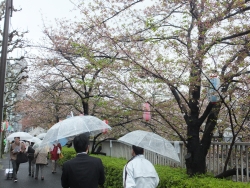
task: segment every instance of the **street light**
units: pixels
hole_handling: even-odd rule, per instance
[[[6,0],[5,8],[5,14],[4,27],[2,45],[1,57],[0,70],[0,125],[3,119],[3,106],[4,94],[5,82],[6,68],[7,50],[8,44],[9,26],[9,22],[12,9],[12,0]],[[2,158],[2,133],[1,131],[0,138],[0,158]]]

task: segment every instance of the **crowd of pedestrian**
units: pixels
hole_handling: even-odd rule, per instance
[[[105,176],[104,167],[102,163],[101,159],[93,157],[88,155],[89,147],[89,136],[85,134],[80,134],[74,138],[73,142],[74,148],[77,154],[75,158],[65,162],[62,167],[61,184],[62,188],[96,188],[99,186],[103,186],[105,182]],[[59,159],[59,155],[62,149],[61,145],[55,143],[50,149],[48,154],[48,150],[44,148],[39,148],[33,149],[34,143],[31,143],[27,145],[23,142],[20,142],[20,137],[15,137],[14,141],[11,145],[10,150],[10,158],[12,163],[13,171],[13,178],[14,182],[17,182],[17,173],[20,165],[17,161],[17,155],[20,153],[27,153],[29,166],[28,171],[28,175],[33,177],[37,180],[41,178],[42,182],[44,179],[44,166],[48,164],[47,159],[49,153],[52,163],[52,167],[51,165],[52,174],[56,173],[57,160]],[[124,167],[123,172],[123,187],[126,188],[153,188],[157,187],[159,182],[159,178],[157,173],[154,167],[151,162],[144,158],[144,149],[136,146],[132,146],[131,158]]]
[[[44,173],[43,173],[45,164],[46,165],[48,165],[48,161],[47,160],[49,155],[50,155],[52,163],[52,174],[56,173],[57,160],[59,159],[59,155],[62,149],[60,143],[55,144],[51,147],[49,153],[46,148],[39,148],[39,147],[35,149],[33,148],[34,144],[34,142],[24,141],[20,141],[20,137],[15,137],[10,146],[10,161],[12,165],[13,171],[13,181],[16,182],[18,181],[17,177],[17,173],[19,169],[20,163],[17,159],[18,158],[18,154],[22,153],[26,154],[28,159],[27,161],[29,166],[28,169],[28,175],[35,178],[37,181],[39,177],[39,171],[40,173],[41,180],[44,180]]]

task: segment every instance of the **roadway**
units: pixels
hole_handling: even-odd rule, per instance
[[[30,176],[28,176],[28,163],[24,163],[20,164],[19,171],[17,175],[18,181],[17,183],[13,182],[13,180],[7,180],[5,176],[5,169],[9,167],[9,154],[4,154],[2,160],[0,157],[0,188],[60,188],[61,186],[61,180],[60,182],[61,177],[62,169],[57,167],[57,173],[52,175],[51,170],[51,161],[49,160],[49,165],[44,167],[44,181],[41,180],[40,171],[38,180],[36,180]],[[10,164],[10,169],[11,167],[12,169],[11,164]]]

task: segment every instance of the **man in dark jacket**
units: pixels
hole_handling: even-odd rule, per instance
[[[81,135],[75,137],[73,141],[73,143],[77,156],[74,158],[64,163],[62,169],[61,184],[63,188],[98,188],[98,184],[103,185],[105,181],[104,168],[102,162],[99,158],[92,157],[87,154],[88,153],[89,145],[89,137],[85,134],[79,134]]]
[[[32,177],[34,177],[34,163],[35,165],[34,161],[33,163],[35,150],[33,148],[34,142],[31,142],[31,143],[28,148],[27,153],[29,161],[29,169],[28,167],[29,173],[29,175],[30,177],[32,173]]]

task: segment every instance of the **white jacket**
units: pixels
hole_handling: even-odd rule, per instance
[[[159,182],[159,178],[157,173],[154,167],[151,162],[146,159],[145,159],[144,155],[139,155],[135,156],[133,160],[132,160],[126,165],[125,166],[123,170],[123,187],[126,188],[156,188]],[[126,184],[125,183],[125,170],[127,171]]]

